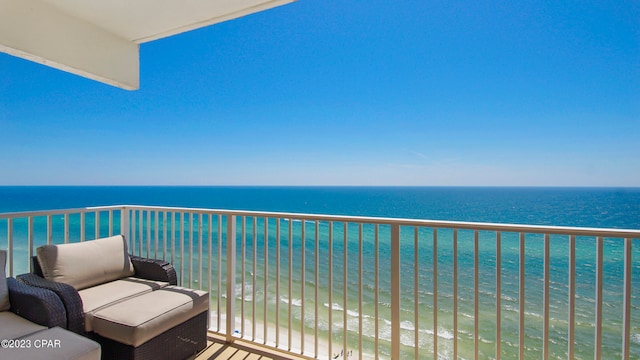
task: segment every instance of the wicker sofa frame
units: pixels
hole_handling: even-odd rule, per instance
[[[46,280],[43,276],[37,259],[34,255],[33,260],[32,273],[20,275],[16,278],[25,284],[49,290],[56,294],[64,305],[66,316],[64,327],[71,331],[91,338],[102,345],[102,359],[183,359],[195,354],[206,347],[206,332],[208,312],[203,312],[155,337],[142,345],[135,347],[106,338],[96,333],[85,331],[83,304],[78,292],[72,285]],[[136,278],[166,282],[172,285],[177,285],[177,276],[173,265],[165,261],[150,259],[129,255],[134,268]]]
[[[50,328],[58,326],[65,327],[67,321],[66,316],[66,311],[63,304],[57,295],[53,292],[46,289],[30,286],[20,282],[13,278],[6,278],[11,307],[9,311],[17,315],[34,323]]]

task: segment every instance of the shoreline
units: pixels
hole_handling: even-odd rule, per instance
[[[304,351],[302,351],[302,333],[297,329],[290,329],[284,326],[280,326],[278,334],[276,334],[278,329],[275,324],[267,323],[267,336],[266,341],[264,335],[264,323],[260,321],[256,321],[256,333],[252,335],[252,324],[251,320],[245,319],[245,333],[243,337],[240,333],[240,320],[236,318],[236,330],[233,336],[239,340],[248,341],[254,343],[258,346],[264,346],[277,349],[286,352],[311,358],[324,359],[355,359],[360,356],[356,349],[339,349],[340,351],[333,350],[330,357],[327,350],[330,348],[329,340],[319,335],[317,340],[314,333],[309,334],[305,332],[304,341]],[[221,335],[226,333],[216,330],[217,318],[213,310],[210,314],[210,324],[208,330]],[[226,324],[226,315],[222,314],[220,317],[221,328]],[[363,353],[363,358],[369,358],[370,356]],[[291,343],[289,344],[289,335],[291,335]],[[278,343],[276,343],[276,335],[278,335]],[[316,352],[316,339],[317,341],[317,355]]]

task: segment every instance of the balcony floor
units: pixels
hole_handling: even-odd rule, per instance
[[[267,349],[257,346],[245,341],[237,340],[231,344],[226,344],[224,336],[209,331],[207,348],[194,357],[195,360],[211,360],[215,359],[224,360],[284,360],[308,359],[303,357],[297,357],[293,355],[275,350]]]

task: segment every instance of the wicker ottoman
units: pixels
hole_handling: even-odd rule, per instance
[[[209,296],[207,292],[173,286],[169,286],[164,288],[129,299],[105,308],[95,313],[92,323],[93,331],[90,335],[102,345],[103,359],[183,359],[195,354],[206,347],[207,320],[209,305]]]

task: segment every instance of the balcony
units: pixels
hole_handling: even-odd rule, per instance
[[[29,271],[30,258],[41,244],[84,241],[121,233],[128,237],[130,253],[170,261],[176,268],[181,285],[210,291],[210,339],[220,348],[210,347],[200,358],[223,354],[227,350],[256,352],[264,358],[277,358],[272,351],[305,358],[334,359],[520,358],[567,359],[640,359],[640,230],[599,229],[382,218],[142,206],[111,206],[0,214],[0,248],[8,248],[8,273],[12,276]]]

